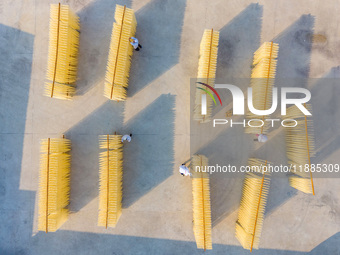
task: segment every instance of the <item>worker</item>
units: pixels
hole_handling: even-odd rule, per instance
[[[256,134],[257,137],[258,138],[253,140],[256,141],[264,143],[268,140],[268,137],[264,134]]]
[[[128,134],[130,135],[127,134],[123,136],[122,137],[121,143],[122,141],[122,143],[126,140],[129,142],[131,142],[132,134]]]
[[[134,47],[135,51],[139,51],[142,47],[139,43],[138,39],[134,37],[130,37],[129,40],[131,45]]]
[[[179,171],[182,176],[192,176],[192,175],[189,170],[188,167],[184,164],[183,164],[179,167]]]

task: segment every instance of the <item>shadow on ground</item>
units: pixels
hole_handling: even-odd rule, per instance
[[[100,81],[104,82],[107,61],[114,18],[116,4],[122,5],[126,5],[127,7],[131,7],[131,0],[97,0],[85,7],[77,14],[80,19],[80,24],[81,28],[79,48],[78,71],[77,91],[77,95],[83,95]]]
[[[260,39],[262,23],[263,7],[264,6],[254,3],[249,5],[240,13],[220,30],[220,34],[217,63],[216,76],[216,84],[236,84],[244,93],[249,86],[253,57],[253,53],[257,50],[260,45]],[[224,106],[233,101],[230,92],[226,90],[219,90]],[[226,109],[219,107],[215,107],[213,111],[213,116],[215,116],[221,111]]]
[[[174,139],[174,115],[175,97],[171,95],[161,95],[145,109],[130,121],[123,128],[123,121],[124,103],[120,103],[108,101],[95,111],[65,133],[67,138],[71,139],[72,143],[71,174],[71,180],[70,211],[78,211],[98,196],[99,184],[99,136],[117,132],[118,134],[133,133],[133,138],[131,143],[125,143],[124,148],[123,195],[123,207],[128,207],[145,194],[172,174],[173,168],[174,153],[173,149]]]
[[[175,114],[174,110],[175,104],[175,95],[161,95],[146,108],[126,124],[125,129],[127,133],[133,133],[133,138],[132,142],[124,146],[123,201],[123,208],[128,207],[171,175],[173,174],[174,148],[174,128]]]
[[[250,148],[243,134],[243,128],[228,128],[212,141],[198,150],[195,154],[202,154],[208,157],[209,165],[214,166],[218,165],[221,166],[235,166],[237,170],[243,165],[247,165],[247,159],[246,155],[250,153]],[[212,219],[212,225],[215,226],[227,216],[234,211],[238,209],[239,202],[241,198],[244,174],[240,173],[212,173],[210,177],[211,205]],[[232,149],[228,150],[225,149],[226,146],[232,146]],[[240,157],[241,153],[244,157]],[[242,142],[239,138],[242,137]]]
[[[141,90],[176,64],[179,62],[180,46],[183,22],[186,5],[186,0],[153,0],[136,12],[137,26],[136,36],[139,40],[143,47],[139,52],[134,52],[132,59],[129,84],[128,96],[131,97]]]
[[[16,250],[20,243],[27,246],[32,231],[33,213],[35,201],[35,192],[19,190],[20,177],[23,153],[23,146],[25,135],[26,116],[30,86],[33,53],[34,35],[0,24],[0,64],[1,68],[0,77],[0,177],[0,223],[1,227],[0,234],[0,254],[5,254],[1,250]],[[10,251],[8,254],[14,254]]]
[[[264,6],[254,3],[249,5],[231,21],[220,30],[220,35],[216,76],[223,83],[229,83],[229,79],[234,78],[249,78],[253,59],[253,54],[260,45],[260,39],[262,23],[263,7]]]
[[[70,205],[69,207],[71,211],[78,211],[98,196],[99,184],[99,135],[113,134],[115,131],[119,132],[123,122],[124,103],[119,103],[110,101],[106,101],[102,106],[97,109],[92,113],[65,133],[66,137],[70,139],[72,143],[71,172],[71,184]]]
[[[340,145],[339,141],[340,137],[339,130],[339,124],[340,114],[338,110],[339,108],[339,101],[337,96],[340,91],[339,85],[340,77],[340,67],[334,67],[320,79],[311,79],[311,87],[310,89],[312,96],[311,102],[312,106],[312,110],[316,153],[315,158],[312,159],[313,163],[320,163],[334,152],[339,149]]]

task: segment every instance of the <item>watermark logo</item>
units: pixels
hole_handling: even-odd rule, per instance
[[[217,105],[216,101],[214,97],[208,89],[205,89],[201,87],[197,87],[197,89],[200,89],[206,92],[207,94],[202,94],[202,101],[201,106],[202,104],[201,113],[202,115],[206,115],[207,113],[207,100],[206,95],[208,94],[212,99],[214,102],[215,106]],[[216,90],[214,88],[207,84],[200,82],[195,82],[202,85],[208,88],[215,93],[215,94],[219,100],[219,101],[222,107],[222,102],[220,97]]]
[[[311,95],[310,91],[304,88],[288,87],[282,87],[281,90],[281,115],[285,116],[287,111],[287,105],[294,105],[305,115],[310,116],[312,115],[303,104],[307,103],[311,99]],[[228,84],[216,84],[215,87],[217,89],[226,89],[230,91],[232,95],[233,101],[233,115],[245,115],[244,104],[245,98],[244,94],[240,88],[234,85]],[[273,113],[277,109],[278,103],[278,89],[274,87],[272,91],[272,104],[270,108],[266,110],[261,110],[255,109],[253,102],[253,92],[251,86],[248,89],[248,94],[247,103],[249,111],[254,114],[260,116],[269,115]],[[212,98],[216,106],[216,101],[214,97],[210,91],[201,87],[197,87],[197,89],[200,89],[206,92],[206,94],[202,94],[201,99],[201,114],[206,116],[207,112],[207,100],[206,96],[207,94]],[[219,100],[222,107],[222,101],[219,95],[216,90],[209,85],[201,82],[196,82],[205,86],[215,93]],[[292,94],[293,93],[303,95],[305,96],[301,98],[288,98],[288,94]]]

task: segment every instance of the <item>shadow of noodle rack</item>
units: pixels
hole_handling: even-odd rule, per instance
[[[40,165],[39,188],[39,207],[38,230],[48,232],[54,232],[67,220],[69,212],[67,208],[69,201],[70,183],[69,179],[70,171],[70,154],[71,144],[70,140],[63,138],[49,138],[41,140],[41,158]]]
[[[304,115],[295,105],[288,108],[286,118],[293,119],[298,122],[295,127],[286,128],[286,142],[288,163],[296,166],[296,170],[289,178],[289,182],[292,187],[305,193],[311,193],[315,195],[312,173],[310,170],[311,162],[311,157],[313,157],[315,153],[313,130],[313,125],[312,120],[308,120],[306,115]],[[311,106],[305,103],[305,107],[311,112]],[[309,165],[309,169],[305,168],[305,165]],[[299,167],[302,166],[302,169]]]
[[[215,86],[215,80],[217,61],[218,48],[219,38],[219,31],[215,31],[212,29],[206,29],[203,35],[200,46],[200,55],[199,60],[197,82],[201,82],[213,87]],[[212,110],[212,98],[206,94],[209,93],[207,88],[201,84],[196,87],[202,89],[196,89],[195,94],[194,116],[194,120],[198,121],[201,123],[207,122],[211,120]],[[206,97],[207,106],[207,110],[206,115],[202,115],[202,101],[201,99],[203,95]]]
[[[265,209],[270,182],[269,173],[262,172],[261,166],[266,166],[269,162],[260,159],[250,158],[248,164],[253,170],[245,175],[243,188],[243,192],[239,208],[238,219],[236,223],[236,237],[244,248],[252,251],[253,248],[258,249],[259,245],[262,228]]]
[[[71,11],[68,5],[55,4],[51,4],[50,9],[49,45],[47,76],[47,81],[45,84],[45,95],[52,98],[67,99],[71,99],[75,92],[75,85],[77,76],[77,72],[79,40],[79,17]]]
[[[201,155],[194,155],[192,159],[192,165],[193,169],[192,174],[193,174],[192,179],[193,206],[193,229],[198,250],[199,249],[212,249],[211,226],[211,213],[210,194],[209,173],[200,171],[196,172],[196,166],[199,166],[200,170],[204,167],[208,166],[208,160],[205,156]]]
[[[251,83],[253,103],[254,108],[258,110],[267,110],[271,107],[272,101],[272,93],[275,80],[277,61],[277,59],[279,48],[278,44],[271,42],[266,42],[261,45],[259,49],[255,51],[253,61],[253,67],[251,75]],[[247,126],[245,129],[245,133],[256,134],[267,134],[269,127],[269,123],[264,120],[266,116],[259,116],[252,113],[248,110],[246,118],[249,119],[257,119],[265,123],[261,126],[257,123],[253,123],[254,126],[257,125],[260,127],[251,127]]]
[[[125,101],[127,96],[126,92],[128,85],[128,80],[130,69],[131,61],[131,57],[133,53],[133,48],[129,41],[129,37],[133,37],[135,35],[136,29],[137,24],[134,12],[133,10],[126,7],[127,6],[116,5],[115,17],[115,21],[113,25],[109,54],[108,58],[106,75],[105,80],[104,92],[104,96],[112,100]]]
[[[122,136],[120,135],[101,135],[99,141],[99,145],[101,150],[100,155],[100,172],[99,205],[98,222],[98,226],[109,227],[115,227],[117,223],[122,212],[122,181],[123,159],[123,149],[122,151],[123,143],[121,142]]]

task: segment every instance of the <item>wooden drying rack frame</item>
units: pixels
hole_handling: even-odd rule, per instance
[[[122,33],[124,22],[125,14],[126,10],[126,6],[124,4],[124,7],[121,23],[120,36],[119,36],[117,52],[115,63],[115,68],[114,68],[112,84],[111,88],[110,99],[112,100],[114,84],[116,72],[118,59],[119,55],[120,42],[121,42]]]
[[[53,79],[52,84],[51,95],[50,97],[52,98],[54,93],[55,81],[57,68],[57,64],[59,49],[59,42],[60,26],[60,19],[61,9],[61,5],[59,2],[58,7],[58,17],[57,34],[57,39],[56,50],[56,54],[54,70]]]

